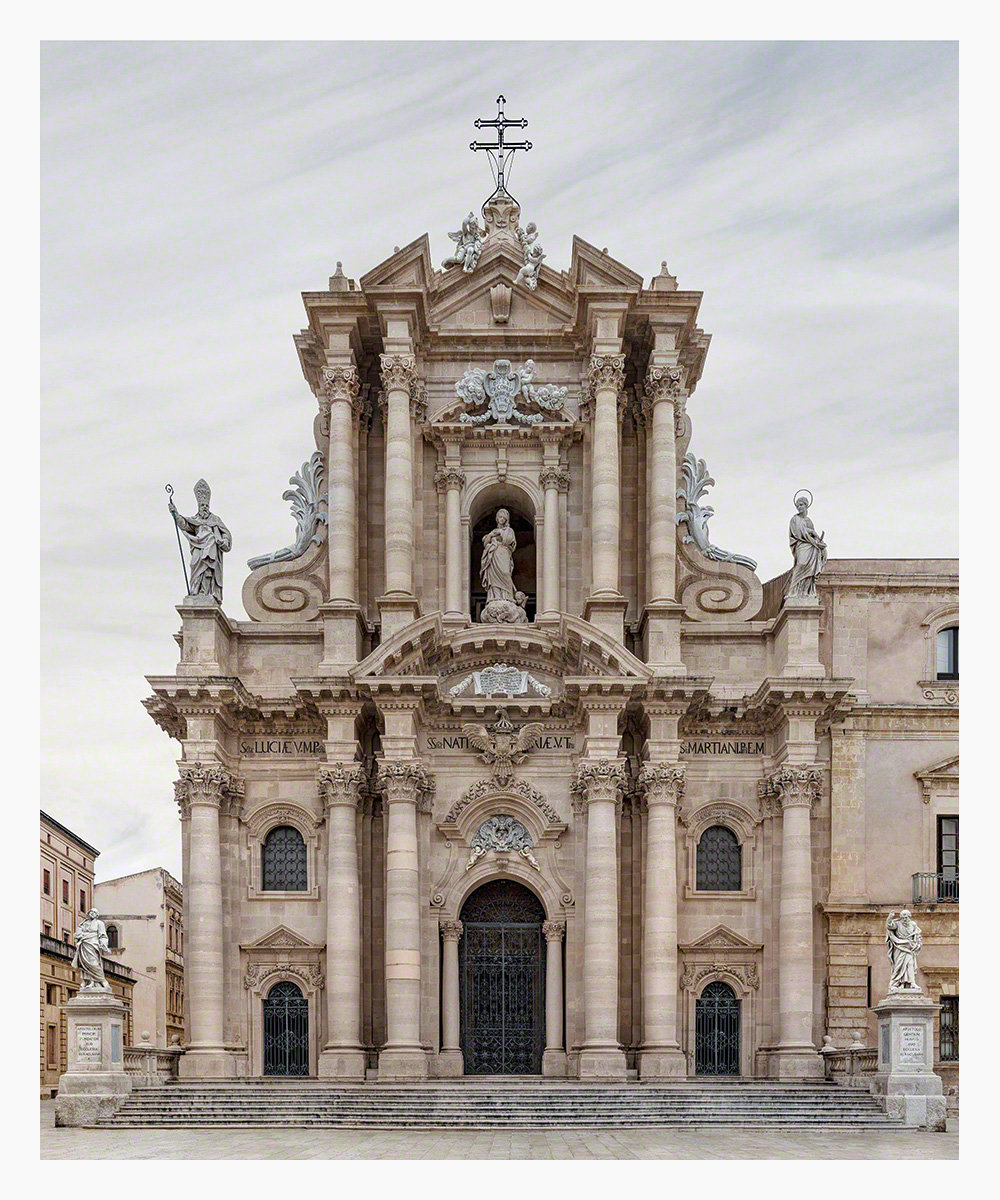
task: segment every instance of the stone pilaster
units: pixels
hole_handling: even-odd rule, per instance
[[[641,1078],[666,1078],[686,1075],[686,1063],[677,1039],[677,997],[678,993],[676,828],[676,811],[684,791],[685,765],[678,763],[657,762],[645,764],[639,779],[647,807],[642,948],[643,1041],[639,1058],[639,1069]]]
[[[182,764],[174,792],[183,818],[189,825],[189,875],[185,882],[185,971],[190,1017],[186,1051],[179,1063],[181,1076],[191,1078],[225,1078],[236,1074],[235,1059],[225,1051],[224,1034],[224,968],[223,947],[224,925],[219,815],[222,803],[244,792],[245,784],[220,765]]]
[[[584,934],[584,1041],[580,1054],[580,1077],[585,1078],[625,1078],[625,1054],[618,1041],[618,968],[619,946],[616,818],[624,776],[624,763],[620,760],[601,759],[580,762],[573,788],[587,809]]]
[[[771,1074],[778,1078],[821,1077],[824,1067],[813,1042],[813,923],[811,811],[820,798],[823,773],[820,766],[785,764],[759,784],[759,794],[766,811],[781,812],[782,826],[778,953],[779,1041],[771,1061]]]
[[[621,595],[619,583],[620,495],[620,433],[618,419],[618,398],[624,383],[624,354],[593,354],[590,361],[589,382],[594,405],[591,512],[592,590],[585,609],[585,617],[620,642],[623,637],[623,624],[626,602]]]
[[[414,594],[414,472],[410,398],[416,382],[415,357],[408,352],[380,355],[381,372],[386,404],[385,430],[385,595],[379,599],[383,643],[420,614]]]
[[[542,928],[546,944],[545,1006],[545,1045],[542,1062],[542,1074],[546,1076],[565,1076],[567,1062],[564,1046],[564,1024],[563,1019],[564,997],[563,970],[563,945],[566,929],[565,921],[544,921]]]
[[[319,769],[317,781],[326,814],[327,836],[326,925],[326,971],[327,1039],[320,1056],[318,1072],[321,1077],[363,1079],[365,1075],[365,1058],[360,1039],[361,1011],[361,919],[357,835],[357,813],[363,774],[359,763],[327,763]]]
[[[379,1058],[379,1078],[410,1078],[427,1076],[427,1064],[420,1031],[421,959],[417,806],[428,783],[426,772],[419,760],[383,760],[379,770],[379,783],[384,788],[388,818],[386,868],[386,909],[385,966],[387,1039]]]
[[[459,1076],[463,1074],[463,1057],[460,1040],[459,943],[463,929],[461,921],[453,920],[439,922],[442,945],[442,1042],[439,1057],[439,1070],[442,1075]]]

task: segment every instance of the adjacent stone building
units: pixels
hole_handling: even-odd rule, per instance
[[[166,1048],[183,1037],[183,886],[164,868],[158,867],[98,883],[94,888],[95,903],[106,925],[109,943],[109,955],[133,971],[135,979],[132,1007],[132,1022],[137,1038],[146,1032],[155,1046]]]
[[[712,481],[697,453],[698,388],[711,338],[697,323],[702,293],[681,288],[665,267],[651,280],[577,237],[566,270],[540,262],[536,233],[502,186],[457,235],[457,265],[435,269],[427,236],[413,240],[355,282],[338,270],[325,289],[303,293],[306,323],[294,342],[317,411],[291,491],[297,538],[288,549],[253,560],[242,593],[248,621],[217,602],[211,584],[180,603],[180,657],[174,675],[150,677],[149,714],[178,743],[186,966],[184,1078],[301,1074],[339,1078],[528,1073],[599,1079],[734,1075],[779,1079],[820,1077],[822,1037],[875,1044],[871,1011],[886,986],[885,914],[908,904],[924,928],[923,986],[944,1003],[939,1057],[957,1062],[957,562],[830,559],[815,588],[784,576],[762,584],[750,559],[711,544],[704,496]],[[833,527],[836,496],[817,499]]]
[[[94,867],[99,851],[42,810],[40,817],[40,1087],[43,1097],[53,1095],[67,1063],[65,1002],[77,993],[79,981],[78,974],[71,965],[76,945],[74,935],[78,923],[94,904]],[[112,990],[126,1005],[125,1034],[128,1044],[131,1028],[131,1005],[134,977],[130,969],[105,958],[106,978]]]

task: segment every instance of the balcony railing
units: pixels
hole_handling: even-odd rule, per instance
[[[919,904],[958,903],[959,898],[959,880],[957,875],[927,872],[912,874],[912,903]]]

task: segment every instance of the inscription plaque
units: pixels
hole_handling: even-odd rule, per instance
[[[94,1064],[100,1064],[102,1060],[102,1033],[100,1025],[77,1025],[77,1059],[79,1063]]]
[[[924,1065],[926,1059],[925,1040],[925,1031],[923,1025],[901,1025],[900,1030],[900,1065]]]
[[[119,1063],[121,1060],[121,1026],[116,1023],[112,1023],[111,1027],[111,1063]]]

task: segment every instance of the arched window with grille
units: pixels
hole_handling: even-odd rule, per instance
[[[698,891],[740,891],[742,884],[742,859],[740,843],[735,833],[726,826],[714,825],[703,831],[697,846],[696,885]]]
[[[307,891],[307,851],[305,842],[299,830],[291,826],[283,825],[270,829],[262,845],[262,891]]]
[[[108,941],[108,948],[111,950],[117,950],[120,948],[119,935],[119,931],[117,926],[109,923],[106,927],[106,933]]]

